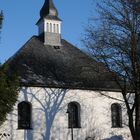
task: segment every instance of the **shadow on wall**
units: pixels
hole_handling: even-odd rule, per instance
[[[106,140],[123,140],[123,138],[120,134],[119,136],[112,136],[111,138],[103,139]]]
[[[112,136],[111,138],[103,139],[104,140],[123,140],[122,136]],[[94,140],[94,138],[90,137],[88,137],[84,140]]]
[[[25,88],[27,87],[23,88],[22,89],[23,95],[25,100],[32,103],[34,102],[40,106],[38,107],[34,110],[36,113],[34,113],[33,120],[33,126],[34,128],[38,128],[38,125],[43,125],[44,127],[42,128],[43,130],[38,129],[38,132],[36,132],[33,128],[33,131],[28,131],[25,133],[24,134],[24,140],[32,140],[36,137],[32,136],[35,134],[36,135],[40,133],[41,137],[42,135],[42,140],[48,140],[50,139],[51,129],[53,122],[58,111],[59,112],[61,110],[60,106],[65,96],[65,94],[69,91],[66,89],[61,89],[43,88],[39,88],[35,90],[36,89],[30,88]],[[41,116],[40,114],[44,113],[43,117],[44,115],[45,122],[43,122],[42,114]],[[42,95],[44,96],[40,96],[40,94]],[[43,124],[41,123],[42,121],[43,123]],[[40,118],[38,117],[40,116]]]

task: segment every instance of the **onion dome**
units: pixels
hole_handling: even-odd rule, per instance
[[[41,10],[40,11],[40,17],[42,18],[47,16],[56,17],[58,16],[58,12],[54,5],[53,0],[45,0],[44,4]]]

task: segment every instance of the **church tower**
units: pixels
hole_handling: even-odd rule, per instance
[[[45,0],[44,4],[41,10],[40,11],[40,18],[38,22],[37,21],[39,36],[42,37],[45,45],[56,46],[61,46],[61,21],[58,16],[58,12],[54,5],[53,0]]]

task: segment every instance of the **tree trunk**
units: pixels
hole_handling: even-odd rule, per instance
[[[135,138],[134,140],[140,140],[140,91],[138,91],[136,97],[136,109],[135,114],[136,112],[135,116],[136,115],[135,130],[136,131]]]
[[[128,113],[129,119],[129,130],[130,128],[131,135],[133,139],[134,140],[135,140],[135,132],[133,118],[133,114],[132,113]]]

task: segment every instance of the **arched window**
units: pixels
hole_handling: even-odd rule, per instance
[[[112,123],[112,127],[122,127],[122,114],[121,105],[117,103],[113,103],[111,106],[111,111]]]
[[[31,108],[31,104],[29,102],[23,101],[24,102],[20,102],[18,105],[18,129],[31,129],[31,110],[32,112]]]
[[[80,128],[81,127],[80,122],[80,104],[76,102],[70,102],[68,105],[68,111],[67,109],[68,117],[68,127],[71,128]]]

